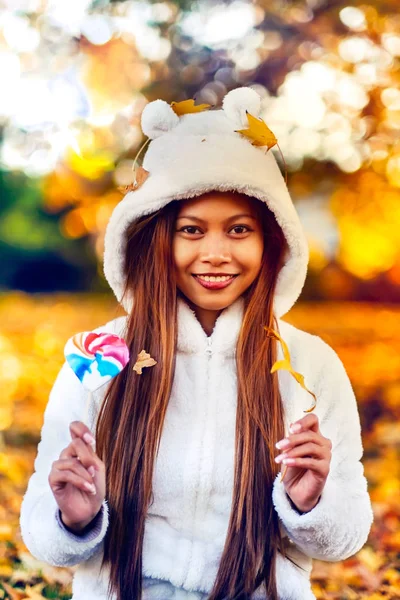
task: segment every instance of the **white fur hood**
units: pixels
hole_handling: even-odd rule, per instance
[[[143,160],[143,168],[149,172],[149,176],[140,187],[126,194],[113,211],[105,233],[104,273],[118,300],[121,301],[125,280],[125,267],[126,231],[130,223],[142,216],[158,210],[173,200],[192,198],[212,190],[241,192],[254,197],[265,203],[274,215],[284,234],[287,244],[283,265],[278,276],[274,298],[274,312],[277,317],[283,316],[295,303],[304,285],[309,257],[308,244],[300,221],[277,163],[272,149],[255,146],[237,131],[248,126],[246,111],[258,118],[261,108],[261,98],[252,88],[243,87],[231,91],[224,97],[222,109],[199,112],[178,117],[168,103],[162,100],[151,101],[142,112],[141,122],[143,131],[151,140]],[[133,296],[126,296],[122,303],[129,314],[134,302]]]
[[[232,495],[237,386],[235,364],[235,346],[243,315],[243,299],[239,299],[219,315],[211,337],[207,337],[195,315],[184,301],[179,299],[178,320],[178,341],[176,371],[154,475],[154,501],[147,517],[143,552],[144,600],[166,600],[173,598],[205,600],[215,578],[227,531]],[[279,328],[291,354],[293,368],[304,375],[306,384],[317,396],[316,413],[319,417],[321,432],[333,443],[331,469],[319,503],[308,513],[300,514],[292,508],[279,475],[275,480],[271,494],[286,541],[287,553],[299,566],[294,566],[288,559],[278,556],[277,571],[279,600],[311,600],[315,598],[310,586],[312,557],[335,562],[355,554],[366,542],[373,518],[369,496],[361,462],[362,450],[359,416],[351,384],[341,361],[333,349],[320,338],[297,329],[280,319]],[[82,419],[85,393],[79,381],[68,366],[64,364],[56,380],[46,409],[35,468],[22,503],[20,524],[23,540],[34,557],[56,566],[74,566],[73,600],[106,600],[107,570],[100,577],[99,570],[104,539],[109,523],[106,499],[94,530],[82,538],[71,534],[59,522],[58,508],[48,482],[52,463],[70,442],[69,422]],[[289,423],[300,418],[310,405],[310,395],[286,372],[278,371],[279,384],[285,411],[285,428],[287,434]],[[127,318],[121,317],[97,329],[123,335]],[[105,386],[95,393],[89,417],[93,432]],[[260,590],[252,596],[256,599],[265,597]],[[278,358],[283,358],[280,348]]]

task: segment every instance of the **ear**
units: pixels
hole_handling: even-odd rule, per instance
[[[246,113],[247,110],[252,116],[258,117],[261,109],[261,98],[257,92],[251,88],[247,87],[241,87],[230,91],[224,98],[222,107],[227,117],[233,121],[236,125],[247,128],[248,124]]]
[[[175,113],[171,107],[166,101],[159,99],[148,103],[142,111],[141,120],[141,125],[143,133],[151,139],[154,139],[173,129],[179,122],[179,117]]]

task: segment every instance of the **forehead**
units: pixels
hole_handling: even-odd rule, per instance
[[[190,199],[180,201],[180,205],[178,217],[188,214],[203,216],[209,216],[213,213],[220,215],[233,214],[237,212],[246,212],[256,217],[258,216],[257,205],[259,201],[244,194],[229,191],[225,192],[216,192],[212,191]]]

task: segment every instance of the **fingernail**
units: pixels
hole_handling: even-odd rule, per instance
[[[290,427],[291,434],[292,433],[296,433],[300,431],[301,429],[301,425],[299,424],[295,424]]]
[[[88,482],[85,482],[84,484],[85,488],[93,494],[97,493],[96,492],[96,489],[94,485]]]
[[[93,478],[95,475],[95,470],[93,466],[90,466],[88,469],[88,471]]]
[[[287,438],[284,439],[280,441],[275,444],[276,448],[280,449],[286,447],[290,444],[290,442]]]
[[[95,444],[95,440],[87,431],[83,436],[84,441],[89,444]]]
[[[281,462],[284,456],[285,455],[281,454],[275,457],[275,462],[279,463],[280,462]]]

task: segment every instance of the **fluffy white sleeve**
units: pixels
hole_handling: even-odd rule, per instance
[[[69,426],[72,421],[83,419],[86,400],[88,393],[68,365],[64,363],[53,385],[44,414],[44,422],[41,432],[41,439],[34,465],[34,472],[30,478],[21,506],[20,517],[20,528],[23,541],[33,556],[54,566],[73,566],[88,559],[98,550],[105,536],[109,522],[109,515],[107,501],[103,501],[101,513],[96,520],[96,525],[87,535],[77,536],[70,533],[65,527],[61,526],[58,517],[58,506],[50,487],[48,479],[53,461],[58,460],[61,451],[71,442]],[[121,317],[95,330],[96,332],[105,331],[120,334],[118,328],[121,324]]]
[[[360,462],[363,452],[359,414],[355,397],[349,378],[342,362],[334,350],[317,336],[316,354],[310,356],[311,367],[322,360],[322,365],[318,370],[315,386],[311,388],[317,396],[317,406],[314,412],[318,415],[321,433],[332,441],[332,456],[329,475],[318,504],[308,513],[301,514],[293,508],[278,474],[274,482],[272,496],[276,512],[291,540],[297,545],[299,549],[310,557],[326,561],[338,561],[346,559],[359,551],[367,540],[373,520],[373,514],[362,463]],[[296,415],[292,421],[298,420],[302,415]]]

